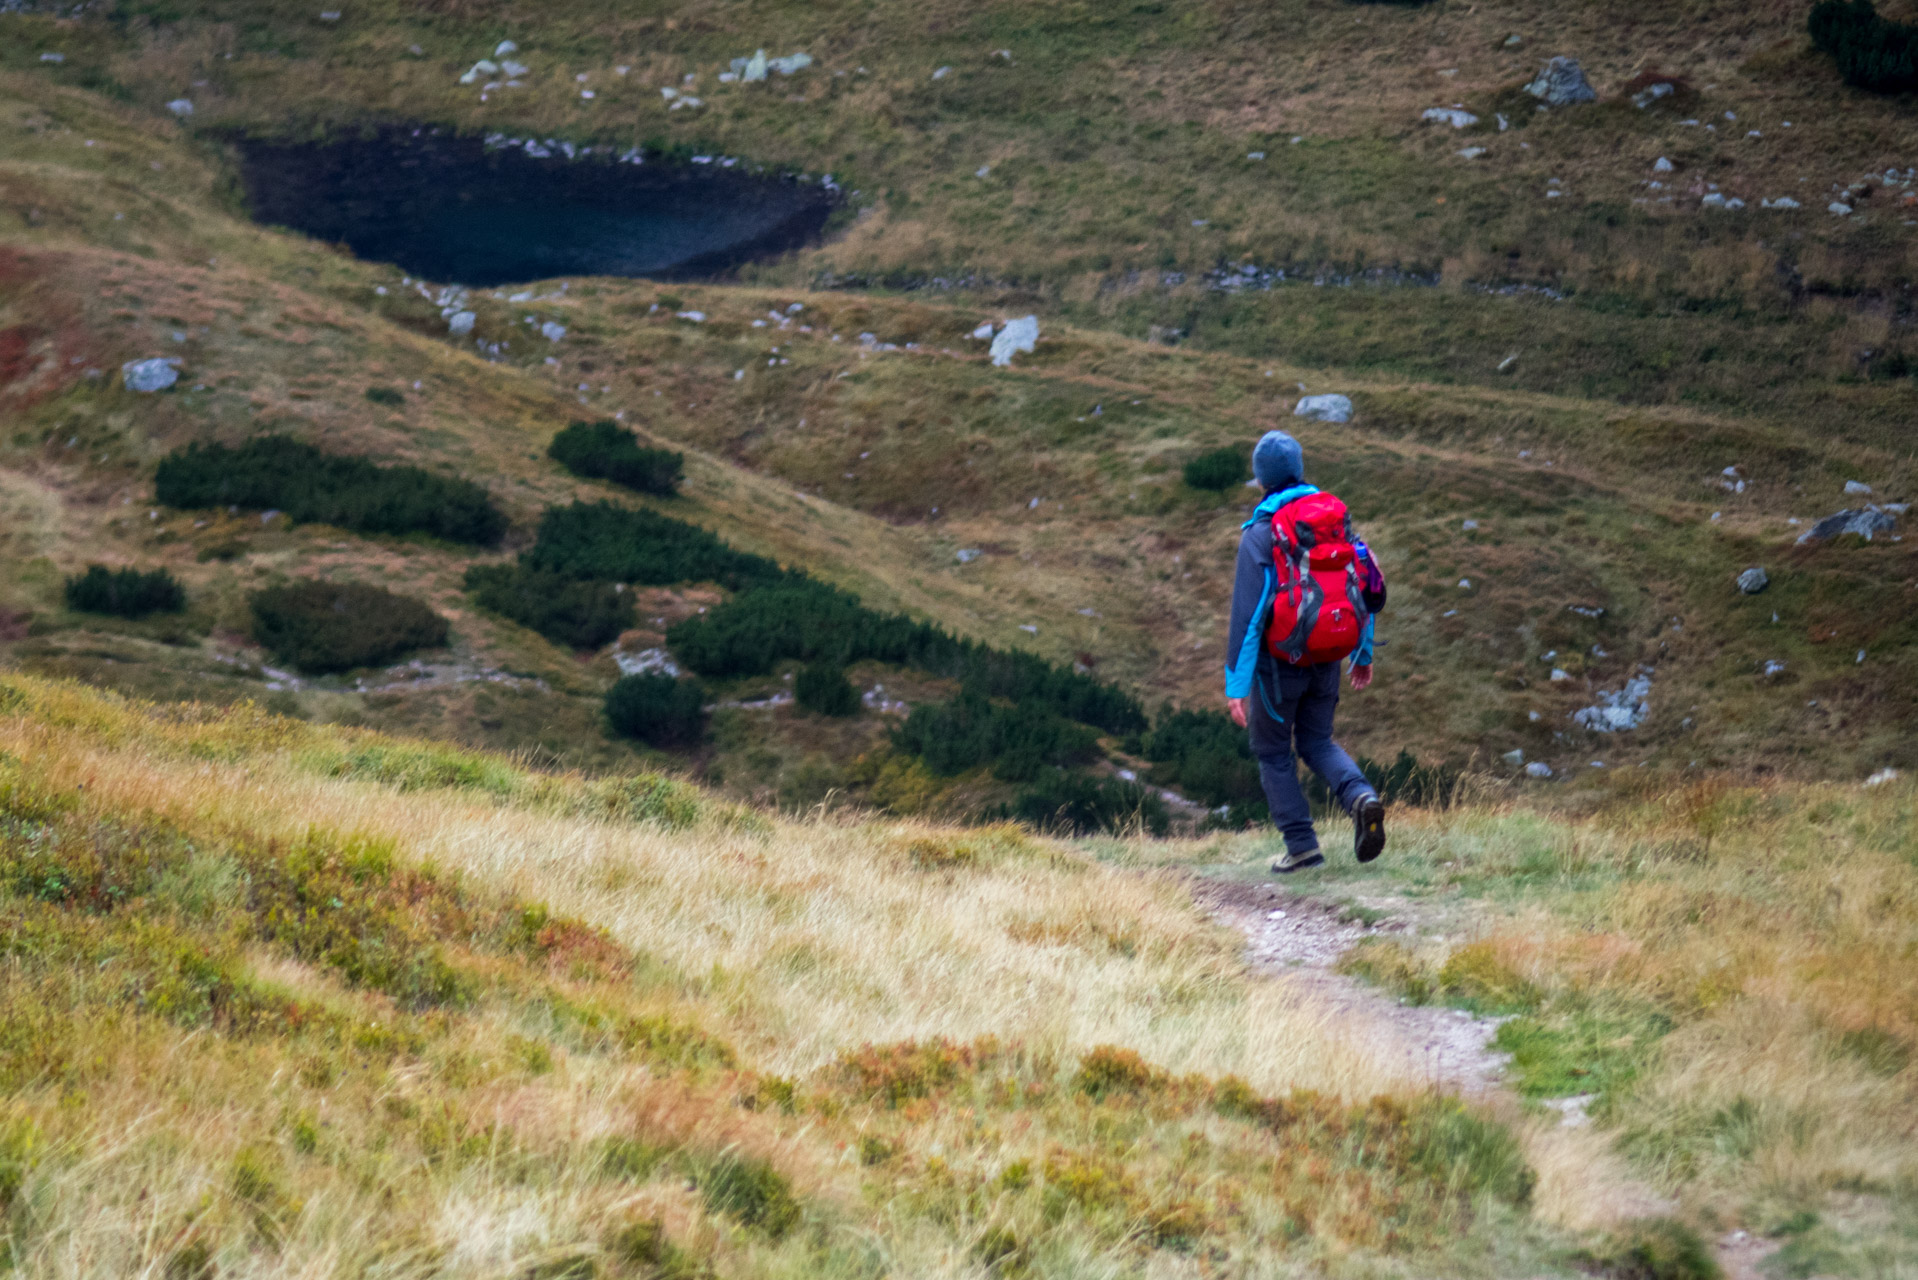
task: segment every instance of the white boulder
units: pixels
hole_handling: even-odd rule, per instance
[[[1298,402],[1294,410],[1294,416],[1331,423],[1348,423],[1353,415],[1354,407],[1350,398],[1341,394],[1304,395]]]
[[[163,391],[173,386],[178,380],[178,359],[156,358],[128,362],[122,366],[123,382],[128,389],[140,393],[153,393]]]
[[[1034,351],[1039,333],[1038,321],[1035,314],[1009,321],[993,339],[990,349],[990,358],[993,365],[999,367],[1010,367],[1014,354],[1022,352],[1029,353]]]

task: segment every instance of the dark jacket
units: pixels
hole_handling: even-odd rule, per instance
[[[1261,653],[1276,584],[1271,516],[1283,505],[1320,491],[1312,485],[1298,484],[1267,495],[1243,527],[1236,568],[1225,664],[1227,698],[1250,697],[1254,675]],[[1369,616],[1353,661],[1354,666],[1372,665],[1374,622]],[[1355,537],[1354,545],[1362,562],[1373,567],[1377,564],[1367,545]]]

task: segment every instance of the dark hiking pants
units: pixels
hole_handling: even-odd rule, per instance
[[[1271,816],[1291,853],[1315,850],[1319,844],[1313,825],[1309,802],[1299,779],[1297,761],[1300,757],[1324,781],[1342,808],[1349,813],[1359,800],[1375,791],[1348,754],[1332,740],[1334,717],[1340,694],[1341,663],[1334,662],[1305,667],[1282,663],[1268,655],[1262,655],[1256,672],[1248,722],[1252,750],[1257,760]]]

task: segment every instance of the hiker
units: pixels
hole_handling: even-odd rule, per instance
[[[1235,724],[1248,729],[1272,819],[1283,836],[1286,850],[1271,869],[1285,875],[1325,862],[1295,763],[1295,751],[1317,773],[1355,823],[1355,854],[1360,863],[1373,861],[1384,850],[1384,804],[1354,762],[1331,738],[1343,659],[1350,657],[1352,690],[1367,689],[1373,677],[1373,618],[1385,602],[1385,584],[1374,555],[1354,533],[1344,502],[1304,482],[1303,455],[1298,441],[1277,429],[1264,435],[1253,450],[1253,474],[1266,495],[1243,527],[1236,568],[1225,671],[1227,704]]]

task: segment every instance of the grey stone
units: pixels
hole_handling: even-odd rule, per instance
[[[1553,776],[1553,770],[1545,763],[1541,761],[1535,761],[1525,765],[1525,771],[1528,776],[1537,779],[1546,779]]]
[[[1770,580],[1766,571],[1761,567],[1753,566],[1740,573],[1736,580],[1738,588],[1742,593],[1749,595],[1758,594],[1768,587]]]
[[[1448,124],[1455,128],[1462,129],[1477,124],[1479,117],[1460,108],[1440,108],[1436,107],[1425,110],[1420,118],[1425,121]]]
[[[457,337],[472,333],[476,322],[476,313],[463,310],[457,312],[449,318],[449,332]]]
[[[557,342],[564,338],[567,332],[566,328],[555,322],[549,321],[541,325],[539,333],[550,342]]]
[[[990,358],[993,365],[999,367],[1009,367],[1014,354],[1021,352],[1029,353],[1035,350],[1039,329],[1036,314],[1009,321],[993,340],[990,349]]]
[[[1859,510],[1844,510],[1820,520],[1796,540],[1799,545],[1824,542],[1848,534],[1856,534],[1871,542],[1878,533],[1890,533],[1896,526],[1896,517],[1878,506],[1869,505]]]
[[[1574,58],[1554,57],[1544,66],[1536,79],[1525,87],[1526,91],[1549,106],[1560,107],[1596,101],[1598,95],[1586,78],[1579,63]]]
[[[1300,399],[1294,410],[1294,416],[1332,423],[1346,423],[1350,421],[1354,411],[1353,404],[1349,397],[1339,394],[1307,395]]]
[[[1503,754],[1502,759],[1514,767],[1522,766],[1525,762],[1523,749],[1515,749]]]
[[[1573,718],[1576,723],[1595,732],[1608,733],[1634,730],[1640,727],[1649,713],[1648,697],[1652,683],[1650,675],[1642,673],[1631,678],[1616,692],[1600,694],[1597,703],[1574,713]]]
[[[1870,485],[1854,480],[1846,480],[1843,490],[1846,495],[1870,495],[1873,491]]]
[[[166,105],[168,110],[177,117],[184,119],[192,116],[194,109],[194,105],[190,99],[181,98],[170,101]]]
[[[172,387],[178,380],[177,361],[163,358],[150,358],[144,360],[129,362],[122,366],[123,380],[128,389],[140,393],[155,393]]]

